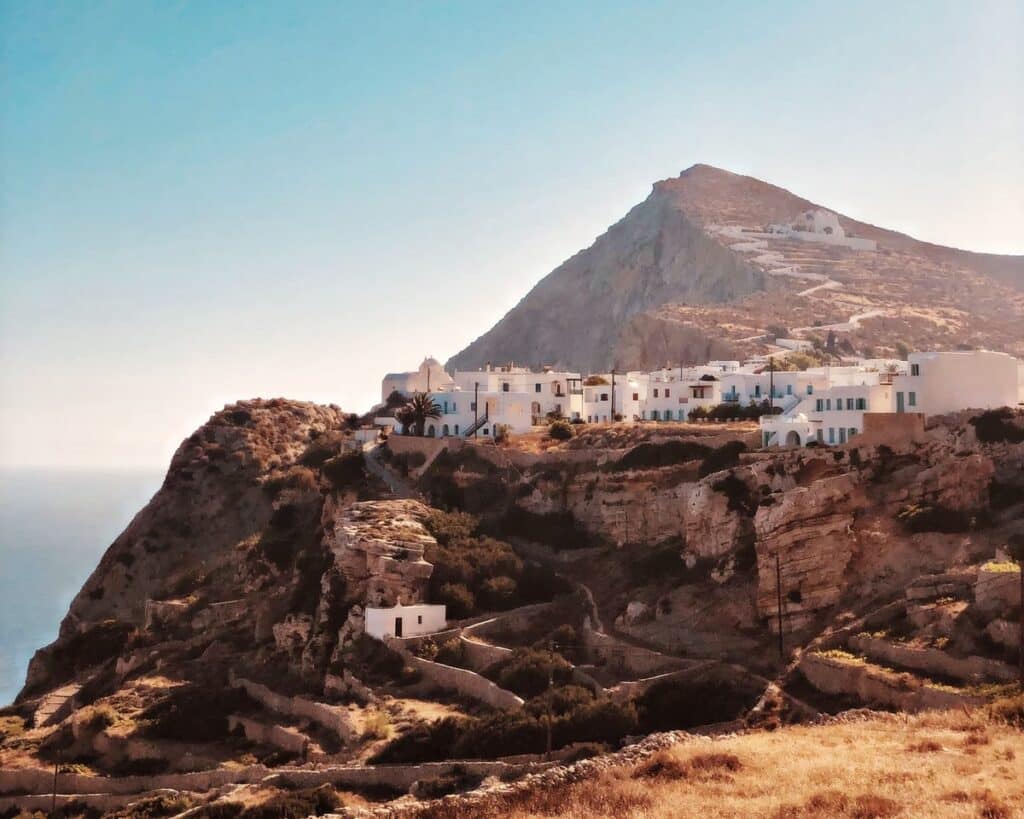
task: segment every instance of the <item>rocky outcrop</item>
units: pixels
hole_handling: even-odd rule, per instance
[[[433,567],[423,559],[425,549],[436,542],[423,525],[430,510],[423,503],[411,500],[364,501],[336,511],[325,527],[325,540],[334,558],[335,567],[345,576],[348,596],[372,606],[394,606],[400,601],[405,604],[423,602],[423,595]]]
[[[758,608],[764,617],[776,616],[778,595],[777,574],[781,575],[782,596],[786,602],[784,610],[789,628],[798,628],[805,624],[816,610],[826,608],[838,601],[844,586],[843,576],[856,548],[856,539],[852,529],[855,513],[866,505],[866,498],[848,474],[816,482],[810,487],[793,489],[771,504],[758,508],[754,521],[757,538]]]

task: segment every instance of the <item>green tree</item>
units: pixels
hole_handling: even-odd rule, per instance
[[[403,409],[402,416],[398,416],[400,421],[405,417],[409,419],[410,425],[418,436],[423,436],[427,419],[437,419],[441,417],[441,408],[428,393],[417,392],[413,394]]]

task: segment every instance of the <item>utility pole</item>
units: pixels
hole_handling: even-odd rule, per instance
[[[769,353],[769,368],[770,378],[769,393],[770,415],[774,415],[774,359]]]
[[[782,600],[781,583],[781,575],[780,556],[779,551],[776,551],[775,556],[776,583],[777,589],[777,615],[778,637],[778,646],[780,659],[784,659],[783,628]]]
[[[615,368],[613,367],[611,371],[611,399],[610,420],[614,423],[615,417]]]
[[[474,382],[474,423],[473,434],[474,440],[477,436],[477,429],[479,424],[478,417],[478,393],[479,381]]]
[[[546,709],[547,715],[546,724],[546,759],[550,759],[552,751],[552,726],[553,718],[552,713],[551,694],[553,687],[553,668],[549,667],[548,691],[546,697],[547,705]],[[552,639],[549,643],[549,649],[552,655],[554,652],[554,642]]]

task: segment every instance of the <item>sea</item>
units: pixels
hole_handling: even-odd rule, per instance
[[[99,561],[105,550],[161,485],[164,473],[156,471],[60,471],[36,469],[0,469],[0,706],[10,703],[23,685],[28,663],[35,650],[53,641],[70,602]]]

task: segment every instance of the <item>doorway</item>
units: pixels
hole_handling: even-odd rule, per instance
[[[395,637],[400,638],[403,636],[403,617],[395,617],[395,625],[394,629]]]

